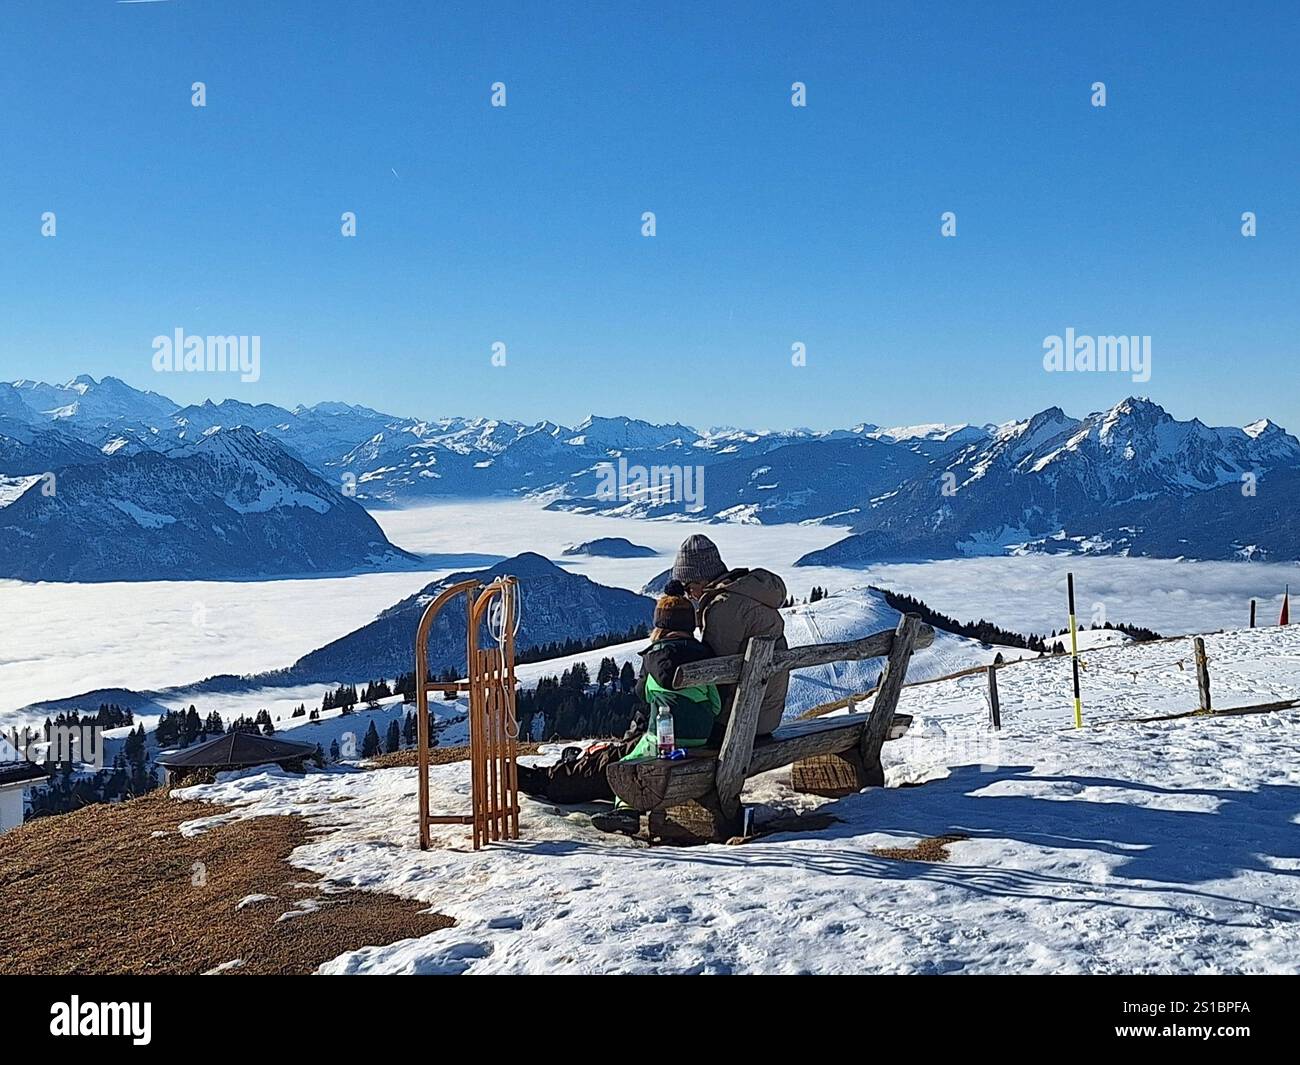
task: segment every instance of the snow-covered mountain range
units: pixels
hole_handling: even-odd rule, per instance
[[[74,462],[51,475],[17,479],[19,492],[0,492],[0,577],[30,580],[91,581],[158,579],[229,579],[336,572],[414,564],[415,558],[392,546],[368,512],[271,440],[243,427],[214,432],[167,455],[150,450],[103,456],[98,462]]]
[[[802,564],[839,565],[890,560],[942,558],[1024,551],[1110,553],[1212,559],[1251,558],[1282,560],[1300,559],[1300,532],[1294,519],[1300,479],[1300,441],[1266,419],[1243,428],[1211,428],[1197,420],[1177,421],[1153,401],[1129,398],[1109,410],[1076,420],[1054,407],[1023,421],[997,427],[986,440],[968,444],[855,515],[853,536],[800,559]]]
[[[657,425],[629,417],[591,417],[576,426],[456,417],[418,421],[339,402],[289,408],[229,400],[185,407],[112,378],[81,377],[60,387],[26,380],[0,385],[0,502],[30,494],[37,474],[100,465],[108,478],[114,460],[153,455],[176,462],[208,436],[238,429],[280,449],[367,508],[429,500],[524,495],[556,509],[639,517],[758,523],[819,522],[848,526],[851,536],[800,561],[840,565],[1022,552],[1078,552],[1282,560],[1300,558],[1300,533],[1292,520],[1300,474],[1300,441],[1265,418],[1243,428],[1219,428],[1175,419],[1151,400],[1128,398],[1109,409],[1076,419],[1055,407],[1001,426],[928,424],[882,428],[866,422],[847,429],[766,431],[730,427],[699,431],[680,424]],[[608,489],[612,468],[696,476],[697,495],[689,500]],[[26,515],[9,504],[0,521],[7,525]]]

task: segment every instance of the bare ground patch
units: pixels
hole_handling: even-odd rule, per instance
[[[313,837],[308,821],[298,816],[264,816],[237,821],[186,839],[176,830],[183,821],[220,814],[225,808],[204,802],[172,800],[159,793],[126,803],[94,805],[74,813],[34,820],[0,837],[0,898],[9,917],[0,974],[196,974],[239,960],[243,964],[223,970],[231,973],[302,974],[349,950],[420,936],[455,923],[447,916],[424,912],[420,903],[370,891],[326,892],[319,876],[288,864],[290,852]],[[275,898],[238,906],[253,894]]]
[[[892,848],[887,847],[873,848],[872,854],[879,857],[907,861],[932,862],[945,862],[950,858],[947,848],[949,844],[970,838],[960,834],[946,834],[940,836],[923,839],[913,846]]]

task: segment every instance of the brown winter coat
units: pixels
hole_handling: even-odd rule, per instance
[[[780,576],[764,569],[735,569],[708,585],[699,603],[699,614],[703,640],[719,656],[743,654],[748,640],[755,636],[776,636],[776,650],[785,650],[788,645],[784,636],[784,620],[779,610],[786,597],[786,588]],[[768,735],[779,726],[783,716],[788,685],[788,673],[772,675],[767,685],[759,718],[758,735]],[[719,686],[723,708],[721,718],[727,719],[734,696],[735,685]]]

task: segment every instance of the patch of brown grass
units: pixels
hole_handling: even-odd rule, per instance
[[[418,751],[413,748],[390,753],[378,755],[366,761],[363,768],[368,769],[382,769],[400,767],[417,767]],[[430,765],[440,765],[469,759],[470,749],[468,745],[431,748],[430,753]],[[538,753],[540,744],[530,742],[518,744],[518,754],[529,755]]]
[[[300,816],[267,816],[240,820],[185,839],[176,830],[183,821],[220,814],[226,808],[204,802],[171,800],[160,792],[128,803],[94,805],[73,813],[36,819],[0,837],[0,894],[9,915],[0,974],[197,974],[239,958],[244,963],[230,972],[260,974],[303,974],[348,950],[423,935],[454,923],[449,917],[425,912],[419,903],[369,891],[323,892],[317,875],[288,864],[290,851],[312,838],[311,826]],[[255,893],[276,897],[235,909],[240,900]],[[309,900],[320,909],[296,909],[295,903]]]
[[[924,839],[913,846],[892,848],[887,847],[875,848],[871,851],[874,856],[906,861],[935,862],[946,862],[949,858],[947,848],[950,844],[968,839],[965,835],[953,833]]]

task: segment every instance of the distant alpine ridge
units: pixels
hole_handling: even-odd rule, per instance
[[[113,487],[141,485],[140,472],[190,460],[210,437],[253,438],[315,479],[285,491],[285,505],[305,516],[297,491],[354,505],[330,510],[356,523],[337,549],[314,539],[320,529],[306,530],[271,558],[254,551],[249,571],[311,570],[342,553],[359,565],[382,564],[394,549],[374,527],[363,534],[358,511],[430,500],[524,496],[551,508],[621,516],[752,523],[816,522],[846,527],[847,537],[800,560],[804,564],[848,565],[1025,552],[1109,553],[1191,558],[1292,560],[1300,557],[1300,535],[1294,518],[1300,475],[1300,441],[1266,419],[1240,429],[1176,420],[1153,401],[1133,397],[1080,419],[1053,408],[1003,425],[927,425],[887,428],[865,423],[847,429],[772,431],[659,425],[628,417],[591,417],[575,427],[479,418],[411,419],[341,402],[289,408],[228,400],[184,407],[111,377],[98,381],[83,375],[64,385],[21,380],[0,387],[0,548],[47,536],[41,523],[62,512],[36,503],[46,475],[78,470],[72,483],[135,523],[116,532],[158,547],[177,514]],[[655,492],[610,494],[610,467],[643,472],[695,470],[698,507]],[[0,576],[71,573],[63,553],[96,528],[90,520],[57,550],[26,545],[18,563],[0,563]],[[178,571],[219,553],[220,534],[205,548],[184,551],[163,567]],[[190,462],[191,492],[215,492],[208,474]],[[105,564],[92,545],[81,547],[83,573]],[[263,533],[263,544],[279,542],[268,505]],[[189,515],[197,538],[200,507]]]
[[[853,514],[853,535],[798,561],[808,565],[850,565],[887,560],[914,560],[1027,552],[1109,554],[1216,559],[1297,560],[1300,556],[1300,526],[1296,521],[1300,492],[1300,441],[1266,419],[1243,428],[1211,428],[1196,420],[1178,421],[1150,400],[1129,398],[1109,410],[1075,420],[1054,407],[1024,421],[996,427],[985,440],[963,446]]]
[[[341,572],[414,565],[418,559],[391,544],[366,509],[269,437],[243,426],[216,430],[164,452],[141,448],[96,449],[62,427],[42,428],[0,416],[0,578],[52,581],[242,579]]]

